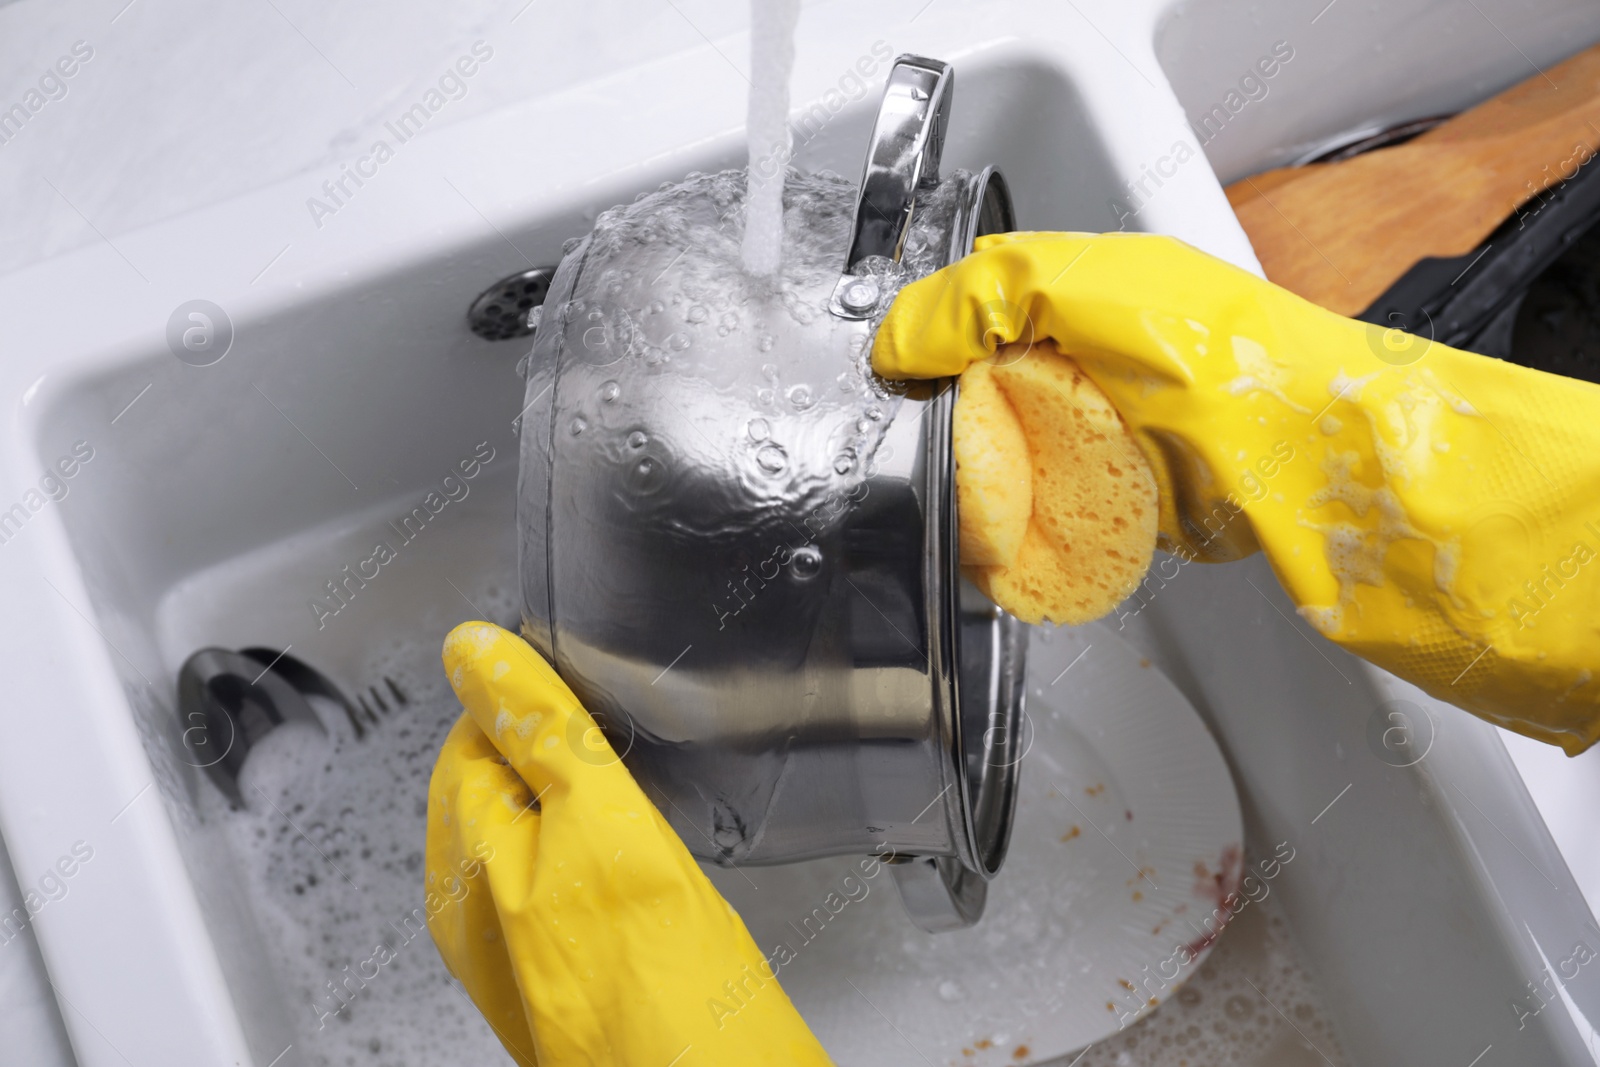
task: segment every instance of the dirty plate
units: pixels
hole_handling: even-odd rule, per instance
[[[1204,956],[1227,916],[1220,902],[1237,887],[1241,871],[1242,818],[1232,781],[1215,742],[1186,698],[1112,629],[1098,625],[1033,633],[1029,654],[1027,719],[1017,819],[1006,866],[991,886],[986,914],[976,928],[939,935],[923,935],[906,920],[886,869],[852,856],[787,866],[707,871],[741,915],[791,998],[841,1067],[898,1064],[1037,1065],[1069,1054],[1123,1028],[1172,993]],[[759,974],[737,975],[707,1009],[726,1026],[738,1025],[741,1005],[771,992]]]

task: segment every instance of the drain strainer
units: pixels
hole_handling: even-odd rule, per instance
[[[556,267],[538,267],[508,276],[487,289],[475,299],[468,312],[469,326],[474,334],[491,341],[507,340],[530,335],[535,331],[529,323],[529,313],[534,307],[542,305],[555,272]]]

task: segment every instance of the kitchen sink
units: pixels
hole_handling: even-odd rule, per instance
[[[1378,5],[1322,0],[1276,6],[1227,0],[1190,0],[1171,5],[1159,22],[1154,45],[1160,65],[1223,185],[1269,168],[1304,162],[1335,148],[1412,121],[1454,114],[1534,75],[1600,39],[1600,26],[1589,6],[1567,0],[1531,0],[1461,5],[1435,0]]]
[[[514,494],[525,341],[485,341],[468,331],[466,308],[499,278],[555,263],[600,211],[684,175],[743,163],[744,38],[734,35],[427,132],[334,201],[322,189],[345,172],[310,173],[0,277],[0,309],[12,337],[0,382],[12,414],[0,439],[10,496],[0,501],[0,565],[10,597],[8,743],[0,747],[0,824],[24,893],[67,856],[74,872],[32,920],[79,1063],[84,1065],[321,1063],[325,1027],[359,1035],[373,1062],[387,1062],[385,990],[443,984],[433,948],[412,922],[421,895],[419,810],[365,811],[359,786],[393,777],[422,799],[430,756],[455,710],[437,666],[437,641],[459,620],[516,620]],[[1273,885],[1352,1064],[1590,1064],[1600,1046],[1600,930],[1495,729],[1345,655],[1298,619],[1263,561],[1192,567],[1163,556],[1153,578],[1107,623],[1136,643],[1196,706],[1222,746],[1244,803],[1249,856],[1287,841],[1297,854]],[[888,53],[915,52],[953,62],[959,83],[944,156],[948,167],[998,166],[1008,178],[1022,228],[1167,231],[1252,270],[1258,266],[1218,184],[1375,125],[1466,105],[1600,34],[1600,19],[1576,4],[1479,2],[1522,49],[1433,3],[1377,12],[1350,3],[1270,13],[1251,3],[933,3],[881,9],[832,2],[807,6],[798,41],[796,166],[857,175]],[[175,704],[176,677],[187,656],[204,646],[277,649],[322,671],[367,713],[361,739],[335,714],[326,735],[288,730],[261,743],[235,811],[206,774]],[[1294,47],[1268,86],[1205,144],[1190,124],[1282,39]],[[308,937],[296,900],[314,894],[311,873],[368,903],[333,946]],[[458,995],[429,1060],[494,1051],[493,1037]],[[407,945],[388,977],[349,984],[337,961],[390,931]],[[349,827],[312,821],[317,804],[349,804]]]

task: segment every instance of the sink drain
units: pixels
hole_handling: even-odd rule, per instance
[[[508,276],[487,289],[475,299],[468,312],[468,323],[473,333],[487,340],[500,341],[531,335],[535,330],[529,323],[529,311],[543,303],[555,271],[555,267],[538,267]]]

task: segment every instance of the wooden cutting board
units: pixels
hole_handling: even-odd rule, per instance
[[[1229,186],[1226,192],[1270,280],[1343,315],[1358,315],[1422,257],[1457,257],[1471,251],[1519,207],[1568,176],[1600,150],[1600,46],[1595,46],[1398,146],[1374,150],[1342,162],[1272,169]]]

